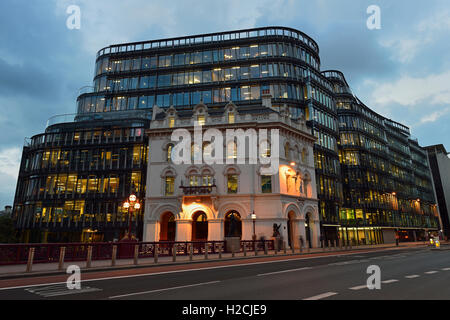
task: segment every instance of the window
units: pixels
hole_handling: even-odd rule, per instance
[[[175,124],[175,119],[174,117],[170,117],[169,120],[169,128],[174,128]]]
[[[174,195],[174,188],[175,178],[173,177],[166,177],[165,180],[165,194],[166,196],[170,196]]]
[[[235,114],[233,113],[229,113],[228,116],[228,123],[230,124],[234,124],[235,122]]]
[[[171,144],[169,144],[167,150],[167,161],[170,162],[171,162],[172,157],[173,145]]]
[[[262,193],[272,193],[272,176],[261,176],[261,181]]]
[[[238,175],[228,175],[227,184],[228,194],[236,194],[238,190]]]
[[[205,124],[205,116],[203,115],[198,115],[197,117],[197,121],[200,126],[204,126]]]

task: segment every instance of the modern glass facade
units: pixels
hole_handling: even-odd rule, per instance
[[[319,48],[315,41],[300,31],[282,27],[268,27],[110,46],[98,51],[93,87],[77,98],[77,115],[51,119],[46,134],[33,137],[31,145],[25,146],[14,209],[18,227],[22,230],[44,230],[42,223],[52,224],[54,230],[97,231],[101,239],[109,239],[125,228],[120,205],[134,185],[144,196],[146,158],[145,137],[136,138],[136,131],[149,126],[153,107],[167,108],[171,105],[180,110],[189,109],[203,101],[211,109],[222,107],[231,101],[237,105],[262,105],[262,95],[271,94],[273,108],[287,105],[293,118],[305,117],[317,140],[314,152],[322,231],[327,239],[335,239],[343,226],[363,218],[363,226],[382,227],[380,220],[393,227],[394,220],[386,220],[389,214],[384,211],[389,205],[383,192],[393,192],[395,185],[381,190],[378,182],[382,180],[387,185],[395,183],[386,178],[393,169],[403,179],[406,171],[412,178],[411,165],[407,171],[399,162],[391,165],[389,144],[393,141],[392,152],[398,152],[400,162],[410,154],[408,135],[399,144],[395,128],[390,135],[384,118],[375,114],[353,97],[341,73],[321,73],[320,68]],[[77,222],[77,229],[63,229],[65,217],[71,214],[85,216],[86,223]],[[34,142],[60,133],[58,145],[42,146]],[[139,148],[139,166],[134,168],[135,148]],[[74,144],[75,137],[94,144]],[[78,135],[81,127],[92,136]],[[111,180],[114,187],[117,176],[119,187],[110,190]],[[356,212],[362,204],[373,207]],[[39,168],[38,174],[33,168],[33,160]],[[354,214],[350,213],[344,217],[344,210],[353,210]],[[371,169],[353,170],[364,165]],[[71,184],[77,185],[81,181],[80,191]],[[361,189],[361,183],[366,183],[369,187]],[[57,166],[53,168],[52,159],[56,159]],[[360,108],[352,113],[352,106]],[[411,189],[416,181],[411,180]],[[65,183],[65,188],[56,187]],[[134,140],[130,140],[132,129]],[[418,178],[417,183],[425,182]]]
[[[365,244],[384,242],[384,230],[395,228],[401,240],[410,241],[424,238],[426,229],[436,230],[439,228],[432,183],[425,150],[418,145],[417,141],[411,138],[409,128],[379,115],[371,110],[352,94],[343,74],[338,71],[325,71],[323,74],[333,81],[339,122],[339,131],[340,135],[339,152],[344,189],[344,199],[340,214],[340,234],[342,238]]]

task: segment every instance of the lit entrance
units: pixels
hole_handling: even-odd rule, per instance
[[[160,233],[160,241],[175,241],[176,235],[176,224],[174,215],[172,213],[168,212],[169,213],[166,213],[162,216],[160,224],[161,228]]]
[[[192,241],[207,241],[208,237],[208,226],[207,215],[203,212],[198,212],[193,215],[192,230]]]
[[[225,234],[224,232],[225,237],[237,237],[242,238],[242,223],[240,214],[236,211],[232,211],[226,214],[224,228],[225,226]],[[235,227],[234,231],[235,230],[234,234],[228,234],[230,233],[230,229],[232,217],[234,219]]]

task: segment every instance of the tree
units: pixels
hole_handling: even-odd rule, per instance
[[[0,243],[16,243],[17,241],[16,232],[13,220],[9,217],[5,216],[0,216]]]

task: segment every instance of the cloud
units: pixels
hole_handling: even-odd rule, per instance
[[[443,116],[449,113],[450,112],[450,108],[445,108],[445,109],[438,111],[436,111],[427,116],[426,116],[421,120],[420,124],[436,122],[438,120]]]
[[[9,148],[5,149],[1,149],[0,152],[0,200],[6,204],[12,204],[13,200],[14,193],[17,182],[18,173],[19,173],[20,162],[22,151],[20,148]]]
[[[365,84],[367,86],[371,86],[373,90],[371,100],[375,103],[381,105],[387,105],[391,103],[396,103],[403,106],[413,106],[423,102],[425,108],[427,105],[446,104],[450,104],[450,71],[446,71],[439,74],[432,74],[423,78],[407,76],[403,76],[392,82],[377,82],[373,80],[367,80]]]

